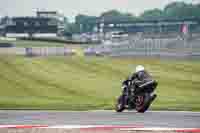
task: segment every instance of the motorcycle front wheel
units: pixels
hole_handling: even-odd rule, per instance
[[[115,111],[118,112],[122,112],[125,108],[123,96],[122,95],[118,97],[117,102],[115,106]]]

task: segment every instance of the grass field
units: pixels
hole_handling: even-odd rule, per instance
[[[95,57],[90,57],[86,58],[82,57],[40,57],[30,58],[19,56],[0,56],[0,92],[0,109],[45,109],[68,110],[113,109],[116,98],[120,95],[121,91],[120,86],[122,81],[134,68],[138,64],[143,64],[152,74],[159,83],[157,90],[158,97],[153,104],[152,109],[156,110],[160,109],[165,110],[187,110],[200,111],[200,62],[196,60],[192,61],[174,60],[144,59],[119,58]]]

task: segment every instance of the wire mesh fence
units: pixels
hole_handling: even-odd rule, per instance
[[[82,49],[83,55],[99,55],[120,56],[129,56],[142,57],[146,57],[175,58],[173,57],[182,58],[200,58],[200,38],[193,38],[187,39],[179,37],[171,38],[150,38],[130,37],[129,39],[121,41],[117,41],[109,43],[104,43],[100,45],[89,46]],[[24,48],[20,48],[12,47],[10,48],[0,48],[0,54],[13,54],[17,55],[36,56],[42,56],[59,55],[65,56],[72,55],[80,53],[75,51],[77,51],[72,48],[60,47],[42,47]]]

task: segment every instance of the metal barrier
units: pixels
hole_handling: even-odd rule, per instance
[[[0,48],[0,54],[3,55],[21,55],[30,56],[28,57],[33,56],[51,56],[60,55],[64,56],[71,55],[75,54],[73,50],[74,49],[71,49],[63,47],[42,47],[26,48],[19,48],[14,47],[10,48]]]
[[[175,57],[180,58],[200,58],[200,44],[198,39],[194,40],[189,40],[189,41],[179,38],[173,38],[169,39],[163,38],[165,39],[137,39],[137,38],[134,40],[132,39],[121,42],[115,42],[110,44],[106,44],[91,46],[88,47],[80,50],[80,49],[61,47],[44,47],[22,48],[18,48],[14,47],[10,48],[0,48],[0,54],[23,55],[31,57],[32,56],[64,56],[71,55],[86,56],[90,55],[95,56],[103,55],[110,56],[134,56],[141,57],[139,56],[146,57],[155,57],[166,58],[164,57],[171,58]]]
[[[150,57],[171,58],[175,57],[180,58],[194,58],[192,57],[199,58],[200,56],[200,46],[199,42],[200,40],[185,40],[181,38],[172,38],[152,39],[147,39],[135,38],[133,39],[128,40],[130,41],[117,42],[111,43],[109,46],[108,44],[90,47],[90,49],[94,49],[94,50],[102,52],[102,49],[106,49],[110,52],[110,56],[135,56],[139,57],[142,56],[142,57],[146,56]]]

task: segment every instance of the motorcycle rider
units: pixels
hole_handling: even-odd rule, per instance
[[[126,102],[123,104],[127,105],[128,99],[131,93],[132,91],[133,93],[136,88],[137,83],[138,84],[142,84],[147,82],[148,81],[152,80],[152,78],[150,74],[145,70],[144,66],[140,65],[138,65],[137,67],[136,65],[135,72],[124,81],[123,81],[122,85],[123,93],[123,98],[124,100],[122,101]],[[131,90],[132,89],[134,90]]]

